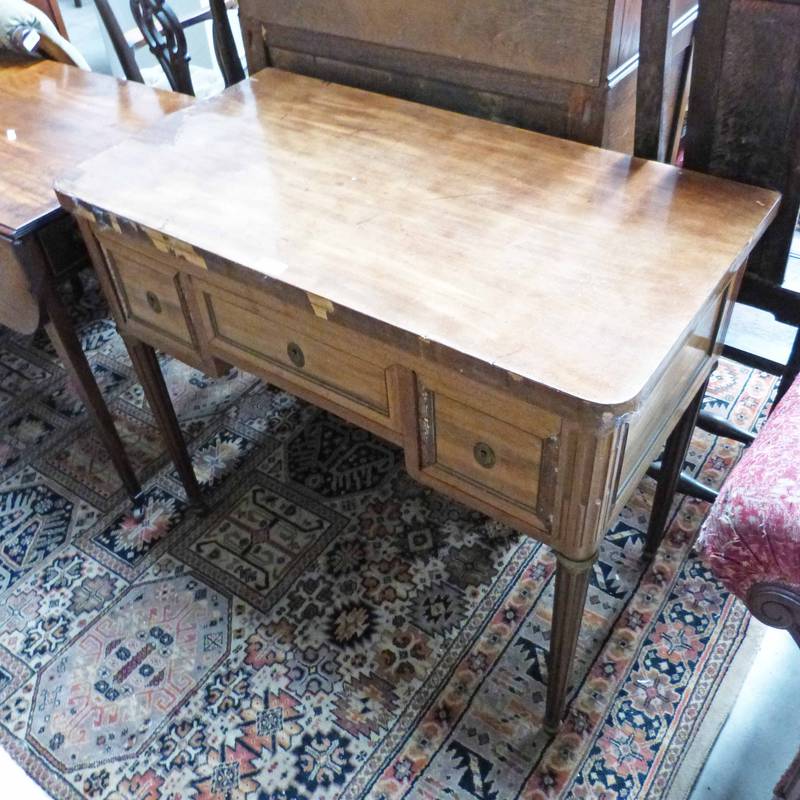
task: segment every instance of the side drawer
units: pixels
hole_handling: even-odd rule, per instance
[[[381,363],[369,342],[354,342],[352,332],[345,332],[332,323],[325,323],[324,331],[319,330],[317,321],[310,309],[305,313],[269,295],[253,290],[245,297],[199,278],[193,278],[193,284],[205,325],[210,355],[236,364],[247,364],[248,368],[270,380],[315,402],[323,397],[336,412],[348,410],[388,428],[393,428],[387,379],[387,363]]]
[[[417,385],[417,407],[419,442],[419,473],[422,479],[430,478],[481,499],[489,506],[502,511],[527,527],[548,530],[552,519],[557,467],[560,418],[532,406],[521,411],[518,402],[498,397],[478,398],[470,392],[453,392],[453,386],[433,389],[419,381]]]
[[[671,359],[668,369],[662,374],[629,424],[617,492],[616,507],[620,508],[642,478],[653,459],[657,457],[660,450],[690,399],[690,392],[703,374],[709,371],[733,306],[732,285],[728,284],[718,295],[711,299],[697,317],[694,328],[687,336]]]
[[[123,316],[123,325],[139,338],[163,348],[191,362],[197,360],[197,340],[194,334],[180,282],[178,265],[150,250],[139,249],[115,235],[105,232],[98,232],[97,239],[102,248]]]

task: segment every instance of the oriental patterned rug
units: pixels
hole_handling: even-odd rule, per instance
[[[45,337],[0,337],[0,744],[52,797],[115,800],[243,800],[605,798],[669,798],[676,771],[745,634],[749,622],[743,607],[725,594],[690,548],[707,507],[689,499],[676,506],[667,541],[653,564],[643,571],[639,557],[654,485],[646,480],[610,531],[591,581],[568,721],[552,743],[541,732],[555,560],[548,549],[416,484],[405,475],[399,450],[239,371],[214,381],[168,358],[162,364],[212,510],[205,518],[192,513],[165,453],[142,393],[94,286],[76,306],[80,334],[136,468],[147,480],[146,516],[140,523],[130,517],[118,481]],[[705,404],[747,426],[759,425],[773,389],[773,378],[723,362],[711,384]],[[739,446],[697,432],[690,456],[692,466],[709,484],[719,484],[738,456]]]

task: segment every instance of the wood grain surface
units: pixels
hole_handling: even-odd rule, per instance
[[[127,134],[151,125],[175,109],[185,107],[192,99],[57,63],[0,55],[0,233],[13,238],[26,232],[44,217],[60,210],[52,188],[55,175],[84,158],[122,140]],[[105,178],[113,182],[113,171]]]
[[[334,324],[356,311],[384,330],[442,346],[471,360],[605,410],[635,409],[715,293],[730,280],[776,210],[778,194],[598,149],[275,70],[267,70],[211,100],[174,114],[160,125],[96,156],[57,182],[65,204],[76,198],[106,215],[112,227],[131,221],[196,266],[222,259],[252,281],[275,282],[306,292],[312,306]]]

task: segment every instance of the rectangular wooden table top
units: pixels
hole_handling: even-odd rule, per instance
[[[0,59],[0,234],[13,238],[23,235],[61,210],[53,190],[54,177],[92,154],[120,141],[128,134],[153,124],[169,113],[190,103],[192,99],[176,93],[157,91],[145,86],[86,71],[51,61],[25,59],[4,55]]]
[[[307,293],[315,312],[343,325],[365,319],[377,336],[413,338],[419,348],[437,348],[468,372],[475,365],[502,372],[507,381],[541,385],[601,415],[635,409],[665,362],[709,299],[740,265],[776,210],[778,196],[772,192],[517,129],[276,70],[265,70],[213,99],[178,112],[148,130],[91,158],[56,183],[64,203],[108,217],[111,227],[135,225],[175,253],[202,265],[222,262],[257,285],[280,283]]]

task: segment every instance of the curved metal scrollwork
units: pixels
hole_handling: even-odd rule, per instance
[[[134,20],[150,50],[164,71],[173,90],[194,96],[194,92],[189,67],[190,55],[188,55],[186,39],[179,20],[165,0],[130,0],[130,5]]]

